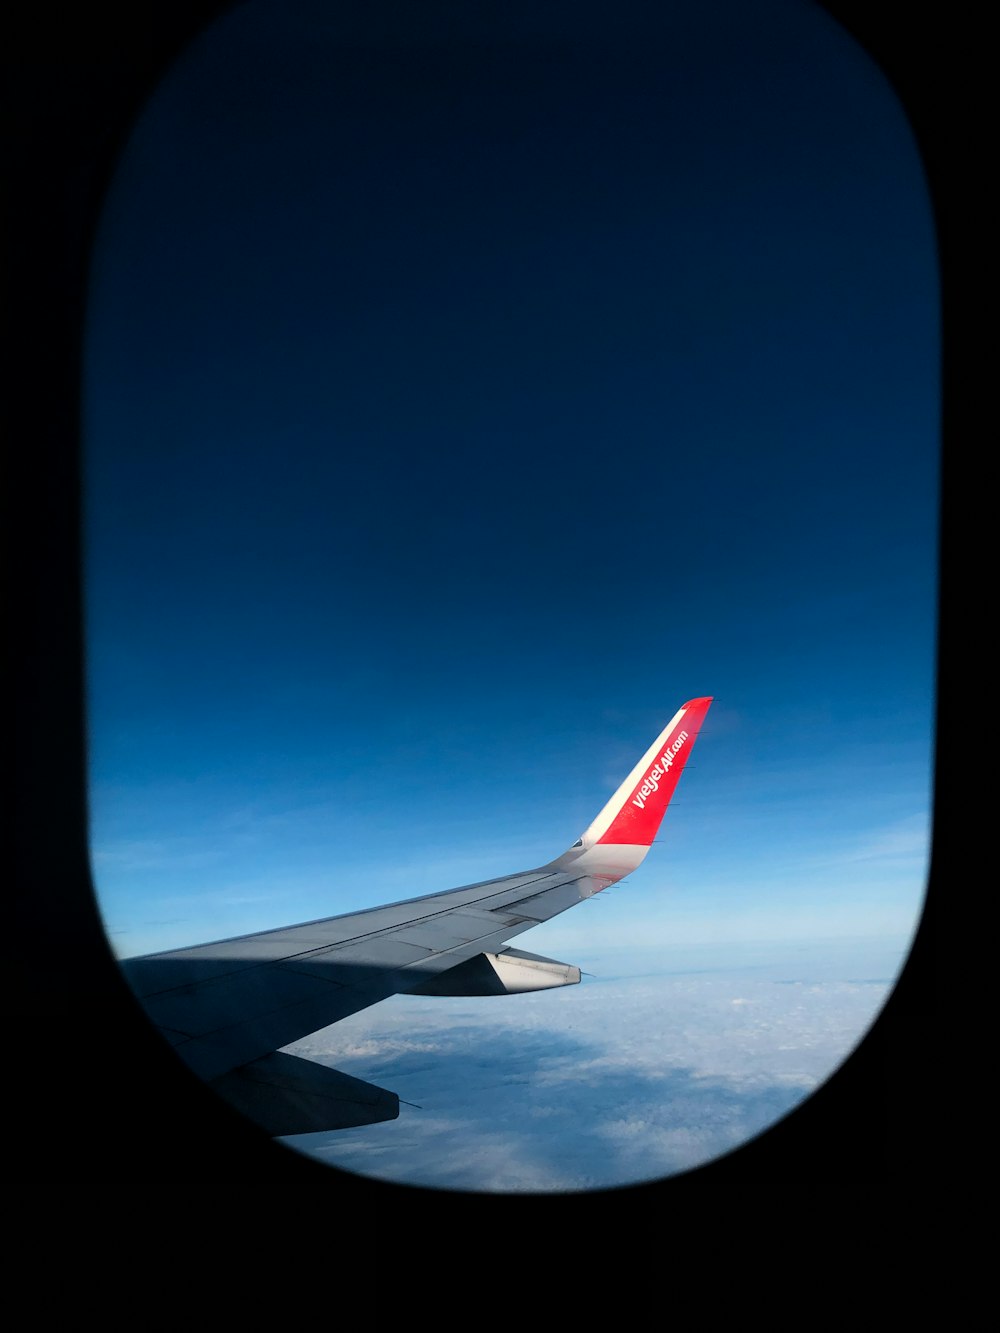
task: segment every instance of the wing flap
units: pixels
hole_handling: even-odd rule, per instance
[[[280,1052],[275,1052],[214,1080],[212,1085],[236,1107],[271,1135],[288,1135],[355,1127],[397,1118],[399,1113],[399,1097],[392,1092],[312,1061]]]

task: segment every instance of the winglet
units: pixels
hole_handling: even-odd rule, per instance
[[[586,831],[581,841],[585,847],[599,843],[650,846],[653,841],[713,698],[701,697],[689,701],[677,712]]]
[[[578,843],[559,859],[558,864],[573,862],[597,873],[606,872],[610,879],[621,878],[641,862],[655,838],[666,810],[712,701],[712,696],[691,699],[680,708],[587,829]]]

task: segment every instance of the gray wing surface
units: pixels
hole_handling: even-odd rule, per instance
[[[510,939],[578,903],[593,892],[589,875],[543,868],[434,895],[285,928],[124,961],[124,973],[155,1023],[193,1071],[209,1081],[394,994],[425,988],[432,977],[482,954],[496,951]]]

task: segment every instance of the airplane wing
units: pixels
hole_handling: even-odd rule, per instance
[[[188,1066],[269,1133],[285,1135],[371,1123],[398,1116],[398,1098],[393,1093],[279,1049],[394,994],[451,995],[507,994],[580,982],[580,969],[513,948],[507,942],[625,877],[641,863],[653,841],[712,700],[704,696],[684,703],[574,846],[542,867],[436,894],[287,927],[122,961],[122,969],[152,1020]]]

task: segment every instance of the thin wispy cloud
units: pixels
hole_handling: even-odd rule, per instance
[[[915,814],[881,829],[869,832],[865,841],[844,853],[840,860],[849,863],[884,861],[904,862],[908,865],[926,862],[930,848],[930,827],[928,817],[924,814]]]
[[[201,838],[187,838],[113,841],[96,844],[91,851],[92,862],[99,872],[127,872],[157,870],[183,871],[201,869],[217,865],[225,859],[225,852],[218,846],[204,846]]]

